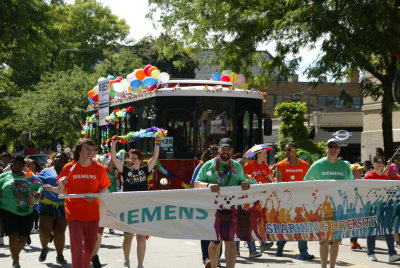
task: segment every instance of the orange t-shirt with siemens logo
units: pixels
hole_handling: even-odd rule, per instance
[[[81,165],[76,161],[66,164],[58,178],[66,176],[68,177],[68,182],[65,187],[65,194],[98,193],[103,188],[107,188],[111,183],[107,175],[105,167],[96,162],[92,161],[91,165],[85,167]],[[100,219],[99,212],[99,199],[89,202],[82,198],[65,198],[65,205],[66,217],[68,221],[83,221],[81,222],[97,221]]]
[[[280,161],[276,166],[279,170],[281,173],[282,178],[282,182],[302,181],[310,166],[306,161],[299,159],[299,164],[295,165],[291,165],[285,160]]]

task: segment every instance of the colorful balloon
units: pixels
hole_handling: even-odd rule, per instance
[[[96,93],[94,90],[90,90],[88,93],[88,98],[91,98],[91,100]]]
[[[159,79],[158,78],[160,74],[160,71],[157,69],[155,69],[151,71],[151,77],[155,79]]]
[[[128,74],[126,79],[129,83],[133,80],[136,79],[135,75],[132,71],[132,73]]]
[[[230,77],[227,75],[222,75],[220,81],[226,82],[230,82]]]
[[[238,74],[234,72],[233,72],[229,75],[230,79],[230,80],[232,83],[236,83],[236,82],[238,79]]]
[[[160,84],[164,84],[168,82],[170,78],[169,74],[165,72],[164,72],[160,73],[160,74],[158,78],[158,80]]]
[[[151,65],[146,65],[143,70],[144,70],[145,77],[146,76],[150,76],[151,72],[150,73],[149,69],[154,66]]]
[[[88,97],[88,101],[91,103],[95,103],[92,99]]]
[[[151,66],[148,70],[149,76],[151,76],[152,71],[157,70],[159,69],[155,66]]]
[[[222,76],[227,75],[229,76],[232,72],[231,70],[225,70],[222,72]]]
[[[99,100],[99,96],[100,95],[96,94],[94,95],[93,95],[92,99],[96,104]]]
[[[108,75],[107,78],[109,80],[115,80],[115,77],[111,75]]]
[[[98,85],[93,88],[93,89],[97,95],[99,92],[99,86]]]
[[[118,77],[115,79],[115,83],[120,83],[123,79],[123,77]]]
[[[221,77],[221,74],[217,72],[214,72],[212,75],[212,80],[216,81],[220,81]]]
[[[238,84],[245,83],[246,81],[245,76],[242,74],[238,74],[238,78],[236,82]]]
[[[113,85],[115,82],[115,80],[110,80],[109,83],[109,88],[111,89]]]
[[[136,70],[135,74],[136,78],[142,81],[146,76],[143,69],[139,69],[137,70]]]
[[[101,77],[99,78],[98,79],[98,83],[103,82],[101,81],[108,80],[104,77]]]
[[[130,84],[132,87],[132,88],[136,88],[140,86],[141,82],[140,80],[136,79],[135,79],[131,81]]]
[[[145,79],[144,77],[143,83],[146,87],[150,87],[154,85],[157,82],[155,78],[151,77],[146,77]]]

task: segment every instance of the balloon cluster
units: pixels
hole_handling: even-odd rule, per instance
[[[110,75],[106,78],[101,76],[98,80],[98,84],[99,83],[107,79],[109,80],[110,99],[123,98],[129,94],[140,94],[144,91],[151,91],[155,89],[160,85],[168,82],[170,78],[169,74],[165,72],[161,72],[156,66],[147,65],[143,68],[139,69],[135,69],[132,73],[128,74],[126,78],[120,77],[115,78],[114,76]],[[98,103],[99,99],[99,87],[97,84],[93,89],[88,92],[88,101],[91,103]]]
[[[229,70],[224,70],[222,73],[216,72],[213,73],[211,79],[214,81],[230,82],[237,85],[240,88],[244,89],[248,89],[248,84],[246,83],[246,79],[244,75],[242,74],[238,74]]]
[[[96,113],[86,118],[86,120],[85,124],[81,123],[82,128],[81,133],[84,136],[89,136],[93,135],[94,132],[98,122],[99,114],[100,113]]]
[[[107,153],[102,155],[101,154],[97,154],[93,159],[94,161],[98,162],[104,166],[106,167],[108,163],[111,159],[111,153]],[[118,160],[122,163],[123,163],[126,152],[124,149],[122,149],[116,153],[116,156]]]

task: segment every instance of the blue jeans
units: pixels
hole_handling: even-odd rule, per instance
[[[394,246],[394,238],[393,234],[386,234],[385,237],[386,243],[388,248],[388,252],[389,256],[396,255],[397,253]],[[375,254],[374,250],[375,250],[376,235],[371,235],[373,236],[367,236],[367,253],[368,255]]]
[[[307,241],[298,241],[298,247],[301,255],[302,254],[307,253],[308,251]],[[279,240],[281,241],[277,241],[277,252],[278,252],[282,253],[285,245],[288,242],[285,240]]]
[[[250,253],[255,252],[256,252],[256,250],[255,241],[246,241],[246,242],[248,245],[249,251]],[[240,246],[240,241],[236,241],[236,246],[238,251]]]

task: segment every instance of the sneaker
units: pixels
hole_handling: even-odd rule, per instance
[[[396,254],[395,255],[389,256],[389,262],[395,262],[399,260],[400,260],[400,256]]]
[[[115,233],[113,229],[109,229],[109,234],[115,234]]]
[[[39,262],[42,262],[46,260],[48,252],[49,252],[49,248],[44,248],[43,250],[42,248],[39,258]]]
[[[360,243],[355,242],[351,242],[350,244],[350,248],[353,250],[358,249],[362,249],[362,247],[358,244]]]
[[[130,261],[128,260],[126,261],[124,261],[123,268],[130,268]]]
[[[260,252],[254,251],[256,252],[250,252],[249,254],[249,258],[254,258],[263,256],[262,255],[262,253]]]
[[[263,252],[269,249],[273,246],[274,243],[272,242],[262,242],[261,246],[260,247],[260,251]]]
[[[66,264],[67,262],[64,257],[63,254],[61,254],[57,256],[56,259],[56,263],[62,265]]]
[[[282,251],[278,251],[274,254],[278,257],[283,257],[283,252]]]
[[[102,266],[99,260],[99,259],[98,255],[94,255],[91,260],[92,264],[93,264],[93,268],[101,268]]]
[[[375,255],[376,254],[372,254],[368,255],[368,256],[371,262],[372,261],[377,261],[377,259]]]
[[[400,249],[400,241],[397,241],[396,244],[396,248]]]
[[[19,263],[17,262],[15,263],[13,263],[12,266],[14,268],[20,268],[21,267]]]
[[[314,255],[310,255],[310,254],[306,252],[307,253],[303,253],[299,255],[299,259],[302,260],[312,260],[316,257]]]
[[[142,265],[138,265],[137,268],[144,268],[144,266]]]

